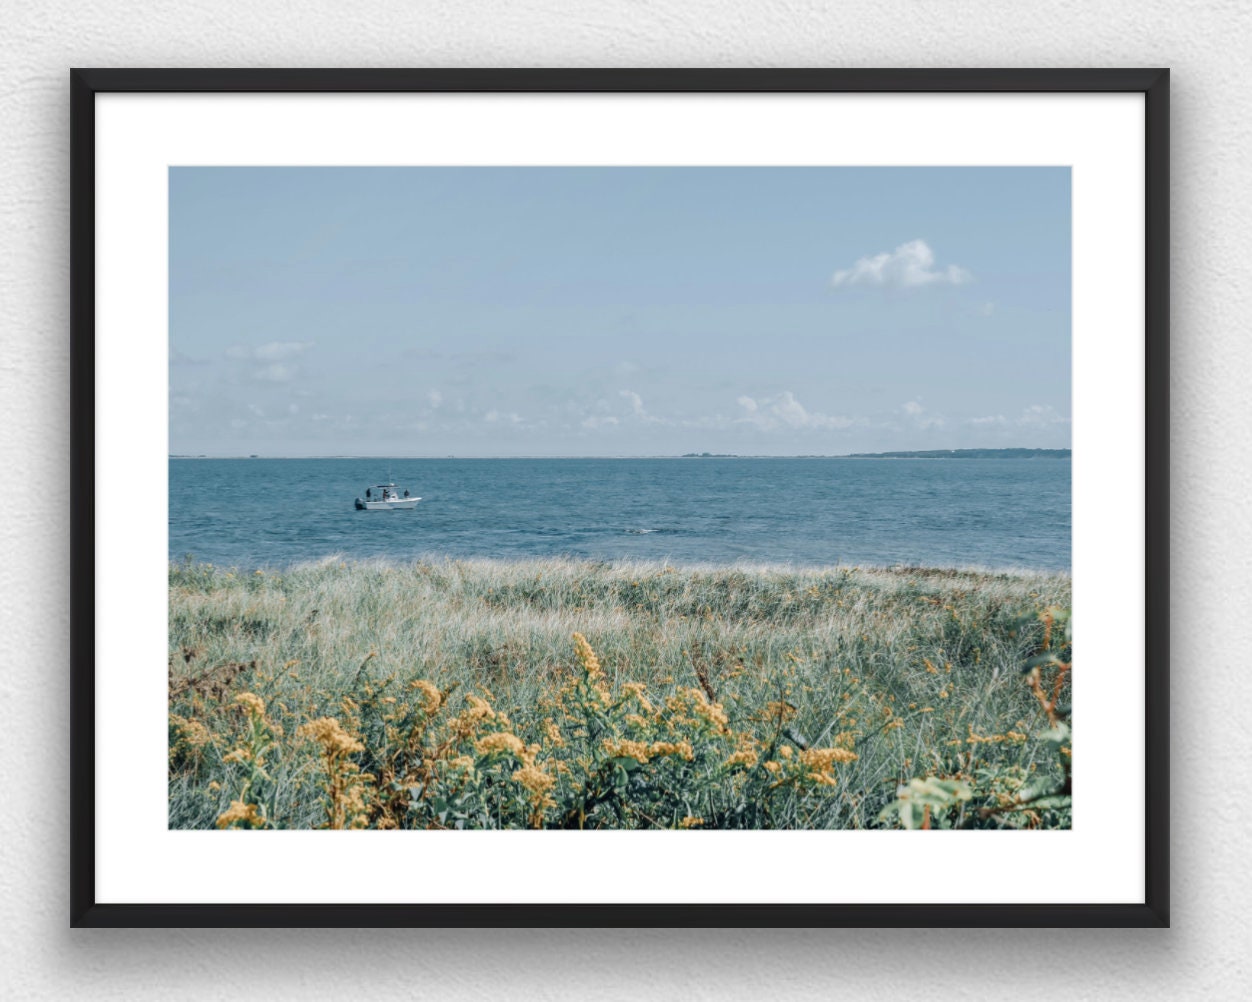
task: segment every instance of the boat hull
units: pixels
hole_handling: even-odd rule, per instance
[[[421,498],[412,497],[392,500],[364,500],[358,497],[355,501],[355,506],[357,510],[377,511],[384,510],[414,509]]]

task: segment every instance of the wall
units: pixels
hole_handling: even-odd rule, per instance
[[[1252,74],[1238,52],[1252,50],[1252,7],[1233,1],[1180,5],[1174,0],[1109,0],[1105,3],[887,0],[863,5],[777,0],[731,2],[399,0],[346,4],[340,0],[26,3],[4,0],[0,15],[0,443],[2,629],[0,633],[0,731],[6,791],[0,816],[0,993],[9,998],[194,999],[253,993],[280,1001],[313,995],[592,998],[661,994],[698,998],[899,997],[902,990],[959,999],[1012,993],[1017,998],[1232,997],[1249,974],[1249,868],[1242,808],[1249,798],[1249,738],[1239,698],[1247,691],[1241,615],[1249,604],[1249,426],[1249,295]],[[68,66],[129,66],[1027,66],[1170,65],[1173,75],[1173,602],[1174,928],[1167,932],[1000,931],[838,932],[494,931],[490,932],[192,931],[74,932],[67,929],[67,510],[31,503],[31,488],[65,474],[68,448]]]

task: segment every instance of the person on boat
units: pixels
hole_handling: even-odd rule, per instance
[[[410,497],[410,493],[408,489],[407,488],[404,492],[404,496],[405,498],[409,498]]]
[[[366,494],[366,499],[369,500],[373,497],[372,496],[371,489],[367,487]]]

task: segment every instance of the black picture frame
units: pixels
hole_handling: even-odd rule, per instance
[[[76,500],[71,516],[71,812],[70,917],[71,927],[744,927],[1167,927],[1169,923],[1169,576],[1168,557],[1169,143],[1169,71],[1165,69],[335,69],[73,69],[71,73],[71,485]],[[95,293],[95,96],[116,93],[186,93],[578,92],[583,93],[1131,93],[1145,95],[1145,459],[1146,766],[1144,901],[1124,904],[472,904],[100,904],[95,893]]]

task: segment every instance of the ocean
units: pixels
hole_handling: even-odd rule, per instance
[[[1067,459],[892,459],[804,458],[577,459],[170,459],[169,464],[169,554],[171,561],[190,559],[243,569],[282,568],[335,556],[350,559],[488,558],[513,560],[562,556],[585,559],[667,561],[673,564],[909,565],[1069,570],[1071,555],[1071,462]],[[352,503],[368,486],[390,480],[423,499],[412,511],[358,512]]]

